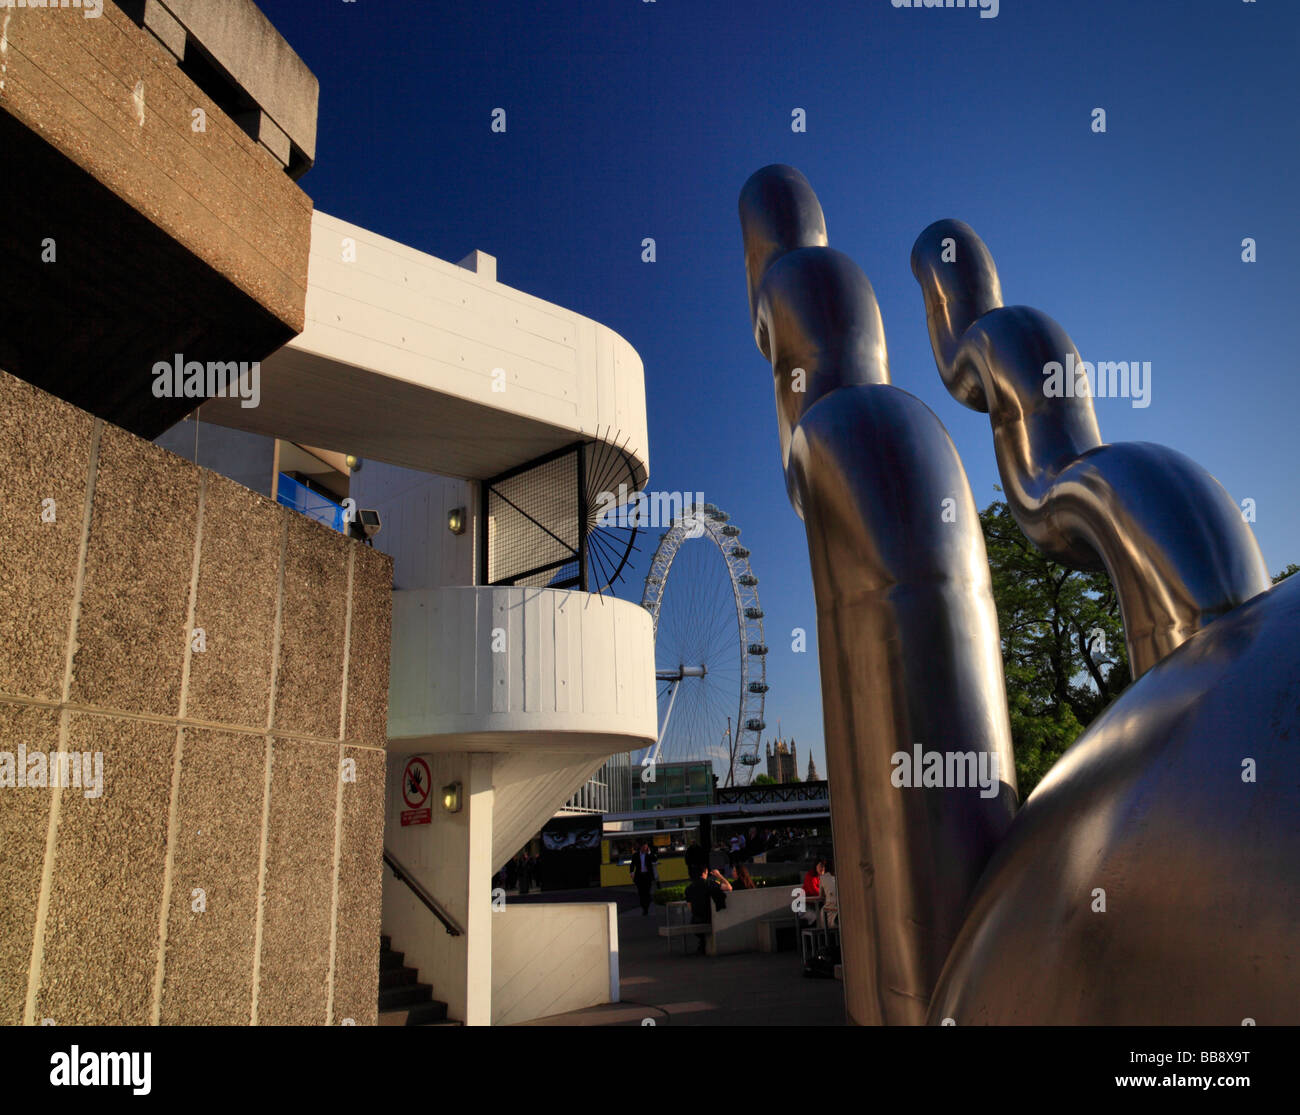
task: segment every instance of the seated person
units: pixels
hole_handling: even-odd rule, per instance
[[[803,878],[802,887],[806,899],[816,899],[821,897],[822,891],[822,883],[826,870],[826,863],[819,859]],[[804,913],[803,921],[810,925],[817,921],[817,913]]]
[[[692,867],[695,877],[685,890],[685,899],[690,905],[693,923],[710,923],[712,914],[710,900],[719,911],[725,908],[725,893],[732,890],[730,883],[715,869],[709,869],[706,864],[698,864]],[[706,933],[697,933],[698,944],[697,955],[704,955],[706,950]]]
[[[737,868],[735,879],[735,889],[756,889],[756,885],[747,867],[743,864]]]

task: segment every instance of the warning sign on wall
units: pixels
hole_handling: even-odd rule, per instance
[[[431,824],[431,809],[427,805],[431,789],[431,772],[425,760],[417,756],[408,760],[402,776],[402,791],[403,799],[408,808],[401,812],[401,826]]]

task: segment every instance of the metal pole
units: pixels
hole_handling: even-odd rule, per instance
[[[578,553],[580,588],[583,592],[589,591],[588,578],[588,559],[587,544],[588,522],[588,498],[586,480],[586,466],[584,446],[580,445],[576,449],[577,459],[578,511]]]

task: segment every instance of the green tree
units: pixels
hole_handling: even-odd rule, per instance
[[[1117,596],[1105,571],[1080,572],[1050,561],[1027,540],[1004,501],[994,501],[981,514],[997,610],[1019,791],[1023,801],[1078,735],[1129,684],[1129,670]]]
[[[1272,583],[1277,584],[1300,571],[1300,564],[1289,563],[1283,570],[1272,576]]]
[[[776,784],[775,779],[765,773],[761,773],[754,778],[752,784],[755,785],[771,785]]]

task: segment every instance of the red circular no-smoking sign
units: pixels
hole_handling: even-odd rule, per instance
[[[422,758],[414,757],[408,761],[403,773],[402,790],[404,800],[409,808],[418,809],[425,805],[431,789],[431,773],[427,764]]]

